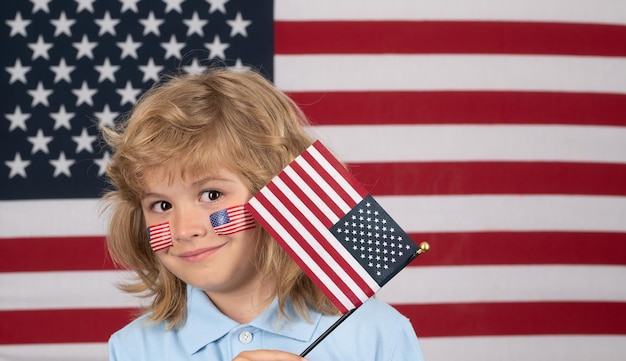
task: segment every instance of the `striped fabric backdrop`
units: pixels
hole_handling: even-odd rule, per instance
[[[376,294],[411,318],[428,361],[623,360],[626,354],[626,1],[593,0],[441,0],[435,1],[401,0],[274,0],[273,80],[299,104],[314,124],[309,130],[348,164],[357,178],[416,242],[429,241],[432,250],[402,271]],[[0,360],[106,361],[106,342],[109,334],[126,323],[139,302],[113,286],[129,274],[115,269],[105,255],[103,239],[107,215],[99,216],[97,198],[20,200],[4,196],[0,202]],[[2,119],[2,143],[16,135]],[[7,178],[14,153],[2,160],[2,177]],[[2,37],[12,30],[4,21]],[[133,1],[121,1],[128,11]],[[14,112],[14,104],[4,114]]]

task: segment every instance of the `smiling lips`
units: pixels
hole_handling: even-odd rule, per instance
[[[223,245],[213,247],[203,248],[190,251],[179,254],[178,257],[187,262],[194,263],[201,261],[214,254],[220,250]]]

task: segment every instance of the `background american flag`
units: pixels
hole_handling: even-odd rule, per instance
[[[351,166],[356,176],[415,241],[428,240],[433,250],[398,275],[377,294],[412,319],[428,360],[622,360],[626,352],[626,1],[567,0],[487,1],[471,0],[324,0],[228,1],[224,0],[104,1],[19,0],[1,2],[2,79],[0,167],[0,360],[105,360],[107,336],[127,322],[138,301],[117,291],[114,284],[128,274],[113,268],[103,249],[104,219],[98,215],[97,199],[104,185],[101,178],[108,155],[98,142],[95,123],[112,124],[157,77],[158,72],[180,67],[191,73],[217,60],[258,66],[301,105],[315,124],[310,130]]]

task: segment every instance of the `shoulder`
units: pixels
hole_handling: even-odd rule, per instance
[[[390,305],[382,301],[372,298],[363,303],[349,318],[353,319],[353,324],[366,324],[371,326],[375,326],[376,329],[382,329],[386,330],[397,327],[400,324],[410,324],[410,320]]]
[[[137,318],[122,328],[111,335],[108,342],[110,357],[111,360],[125,360],[144,359],[139,355],[135,355],[135,353],[142,353],[146,350],[148,350],[157,345],[162,344],[167,334],[167,324],[164,322],[154,322],[150,321],[148,315],[144,315]]]

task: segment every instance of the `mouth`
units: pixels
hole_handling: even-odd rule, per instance
[[[199,262],[211,256],[219,251],[224,245],[218,245],[220,246],[196,249],[191,251],[184,252],[178,255],[179,258],[185,261],[190,263],[194,263]]]

